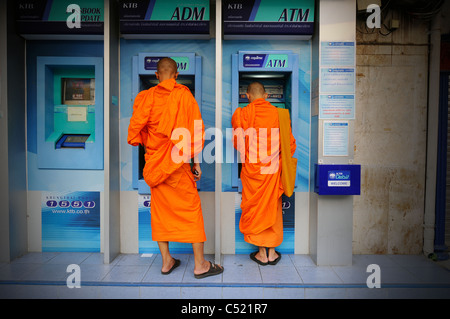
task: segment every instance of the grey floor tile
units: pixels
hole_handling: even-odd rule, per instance
[[[141,282],[148,270],[150,266],[142,265],[117,265],[101,280],[107,282],[121,282],[132,283]]]
[[[369,288],[348,288],[347,291],[347,298],[352,299],[385,299],[388,297],[388,293],[387,289]]]
[[[305,288],[305,299],[346,299],[347,297],[347,288]]]
[[[267,265],[268,266],[259,266],[263,282],[264,283],[273,283],[278,284],[282,283],[291,284],[295,284],[302,283],[302,280],[300,276],[295,267],[291,266]]]
[[[422,289],[414,288],[387,288],[387,294],[389,299],[450,299],[450,288],[420,288]]]
[[[12,264],[7,264],[3,265],[0,269],[0,280],[20,280],[22,279],[28,274],[41,266],[43,264],[33,263],[10,263]]]
[[[111,286],[99,286],[98,289],[99,298],[104,299],[138,299],[140,296],[140,290],[138,286],[134,287]]]
[[[296,267],[304,284],[339,284],[343,282],[339,277],[334,271],[331,267],[323,266],[318,267]]]
[[[265,287],[264,289],[263,287],[263,298],[266,299],[304,299],[304,288],[269,288]]]
[[[44,285],[20,285],[16,284],[7,286],[0,285],[0,296],[4,299],[58,299],[58,286]],[[3,289],[7,289],[7,291],[3,291]]]
[[[83,261],[82,262],[81,264],[103,265],[104,263],[104,254],[102,253],[93,253]],[[117,259],[115,259],[108,265],[113,265],[117,263]]]
[[[52,258],[46,263],[49,264],[61,264],[65,265],[74,264],[80,264],[88,258],[92,253],[86,252],[62,252],[57,255],[53,258]]]
[[[140,298],[143,299],[180,299],[181,297],[181,287],[140,287]]]
[[[117,265],[145,265],[150,266],[153,262],[155,260],[156,254],[154,254],[150,257],[142,257],[142,254],[121,254],[118,259],[117,261]]]
[[[95,299],[99,298],[99,288],[101,287],[95,286],[83,286],[83,283],[80,288],[69,288],[66,286],[58,286],[57,288],[58,298],[63,299]]]
[[[238,254],[234,255],[226,254],[227,255],[223,255],[223,264],[224,266],[233,265],[242,265],[254,263],[249,257],[249,255],[245,254]]]
[[[380,269],[380,275],[381,287],[383,287],[383,284],[411,284],[418,283],[417,277],[415,276],[404,267],[384,267]]]
[[[262,279],[258,265],[255,263],[251,264],[246,264],[242,265],[238,264],[224,265],[225,269],[223,276],[223,282],[226,283],[242,283],[240,284],[247,283],[262,283]]]
[[[114,265],[104,264],[85,264],[83,263],[78,266],[80,266],[81,284],[83,284],[83,282],[98,282],[102,281],[105,277],[114,267]]]
[[[21,280],[34,281],[65,281],[70,274],[67,271],[67,266],[69,265],[63,264],[47,264],[49,263],[40,265],[31,271],[25,273]]]
[[[11,262],[12,264],[21,263],[45,263],[52,259],[61,253],[55,252],[30,252],[20,257],[15,259]]]
[[[312,267],[316,267],[315,263],[314,262],[309,255],[290,255],[291,260],[295,266],[302,267],[310,266]]]
[[[181,287],[181,298],[186,299],[222,299],[222,287]]]
[[[261,287],[223,287],[222,290],[223,298],[226,299],[262,299],[263,297],[263,288]]]
[[[443,268],[437,267],[404,267],[407,271],[411,273],[417,280],[417,282],[422,283],[447,284],[450,284],[450,271]]]
[[[427,258],[423,255],[385,255],[391,260],[398,265],[402,266],[411,267],[434,267],[435,265],[433,261]]]
[[[364,254],[366,255],[353,255],[353,261],[352,266],[357,267],[364,267],[366,270],[368,265],[372,264],[376,264],[380,266],[381,267],[389,267],[398,266],[398,264],[391,258],[387,255],[370,255]]]
[[[367,272],[367,267],[351,266],[332,266],[331,268],[337,275],[341,281],[341,283],[355,284],[359,284],[366,285],[367,279],[373,272]]]

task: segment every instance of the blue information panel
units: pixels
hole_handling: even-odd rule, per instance
[[[320,77],[321,75],[320,90],[321,93],[354,93],[355,89],[355,68],[323,68],[322,67]]]
[[[348,156],[349,125],[349,123],[345,121],[325,121],[323,125],[323,156]]]
[[[90,192],[78,191],[76,192],[42,192],[42,252],[100,252],[100,192]]]
[[[325,41],[321,43],[321,66],[324,67],[350,66],[354,66],[355,62],[355,42],[329,42]]]
[[[319,119],[355,119],[355,97],[353,94],[341,95],[336,95],[320,94],[319,111]]]

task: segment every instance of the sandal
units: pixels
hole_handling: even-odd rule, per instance
[[[256,254],[259,252],[257,251],[250,254],[250,259],[254,261],[260,265],[264,266],[269,264],[269,262],[264,263],[264,262],[261,261],[256,258]]]
[[[166,272],[161,271],[162,276],[163,275],[167,275],[170,274],[173,270],[179,266],[181,262],[180,261],[180,260],[174,258],[175,262],[173,266]]]
[[[276,265],[279,261],[281,258],[281,253],[276,251],[275,251],[278,256],[275,260],[271,261],[268,262],[269,265]]]
[[[210,265],[210,267],[208,271],[204,273],[200,274],[194,274],[194,276],[196,279],[200,279],[211,276],[217,275],[223,272],[224,268],[216,264],[214,264],[209,261]]]

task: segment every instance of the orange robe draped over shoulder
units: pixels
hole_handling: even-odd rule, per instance
[[[242,199],[241,206],[242,212],[239,226],[246,242],[262,247],[277,247],[283,242],[282,199],[283,187],[281,181],[281,150],[280,146],[278,113],[276,107],[263,99],[257,99],[245,107],[236,109],[232,117],[232,124],[234,131],[234,146],[241,154],[241,158],[245,154],[245,161],[243,160],[240,178],[242,183]],[[296,143],[291,131],[290,143],[291,147],[291,155],[295,153]]]
[[[128,130],[128,143],[134,146],[141,144],[146,148],[143,176],[151,191],[151,217],[152,237],[153,241],[171,241],[192,243],[206,241],[200,198],[196,186],[190,167],[189,160],[200,152],[203,147],[204,126],[198,105],[188,88],[172,79],[161,82],[156,86],[141,92],[135,98],[133,112]]]

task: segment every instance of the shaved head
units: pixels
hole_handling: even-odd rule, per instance
[[[247,93],[251,94],[255,96],[261,96],[265,93],[265,89],[262,83],[258,82],[253,82],[249,84],[247,88]]]
[[[177,71],[177,66],[176,62],[172,59],[168,57],[165,57],[159,60],[157,64],[157,72],[160,73],[167,73],[165,72],[172,73],[176,73]]]
[[[265,89],[263,84],[259,82],[253,82],[249,84],[247,88],[247,96],[250,102],[251,102],[256,99],[261,98],[267,98],[267,93],[266,95]]]
[[[160,82],[171,78],[176,79],[178,75],[176,62],[172,59],[168,57],[163,57],[165,58],[160,59],[157,64],[157,70],[155,73],[157,77]]]

